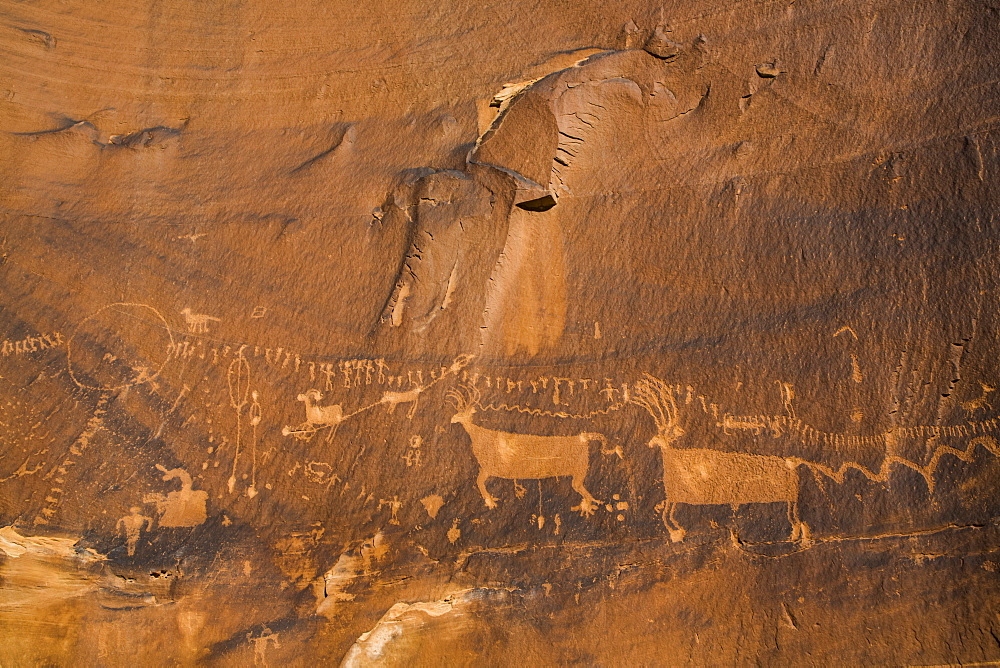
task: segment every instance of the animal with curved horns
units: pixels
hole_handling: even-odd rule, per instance
[[[607,439],[600,433],[584,432],[570,436],[548,436],[512,433],[484,428],[473,423],[472,418],[479,403],[479,391],[465,385],[462,391],[450,390],[445,398],[457,411],[450,421],[454,424],[461,424],[470,438],[472,450],[480,468],[477,480],[477,486],[488,508],[495,508],[498,500],[490,494],[486,486],[487,480],[492,477],[520,480],[570,476],[573,489],[581,495],[580,512],[590,516],[601,502],[593,497],[583,484],[589,468],[589,443],[596,440],[602,443],[602,453],[622,455],[620,448],[606,449]]]
[[[282,434],[286,436],[293,435],[302,438],[311,438],[312,434],[320,427],[332,427],[335,433],[337,428],[346,418],[343,412],[341,405],[337,404],[322,406],[317,403],[323,399],[323,395],[318,389],[311,389],[306,392],[298,395],[297,400],[305,403],[305,422],[295,428],[283,427]],[[333,438],[333,433],[329,436]]]
[[[686,533],[676,520],[675,513],[678,503],[695,505],[736,505],[754,503],[785,503],[791,528],[790,540],[808,539],[808,526],[799,519],[798,507],[799,481],[796,463],[774,456],[725,452],[703,448],[676,448],[673,444],[686,433],[678,424],[677,409],[672,388],[660,380],[646,373],[644,378],[633,386],[632,401],[646,409],[654,419],[658,433],[649,442],[649,447],[659,447],[662,459],[665,497],[662,518],[673,542],[682,541]]]

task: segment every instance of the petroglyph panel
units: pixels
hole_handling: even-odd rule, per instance
[[[997,8],[988,3],[601,3],[364,5],[277,3],[133,6],[41,1],[0,6],[0,498],[0,664],[5,665],[777,665],[986,665],[1000,661],[995,601],[1000,593],[1000,470],[998,200]]]

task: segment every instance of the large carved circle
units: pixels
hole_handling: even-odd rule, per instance
[[[173,342],[169,325],[163,316],[154,307],[137,303],[114,303],[106,306],[84,320],[77,327],[67,345],[68,372],[73,381],[82,388],[109,391],[127,388],[149,382],[158,376],[169,359],[169,350]]]

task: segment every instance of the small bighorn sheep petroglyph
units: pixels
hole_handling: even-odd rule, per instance
[[[686,533],[674,516],[678,502],[696,505],[767,503],[787,503],[787,513],[791,528],[790,540],[808,539],[808,526],[800,520],[798,510],[799,481],[796,462],[773,456],[725,452],[702,448],[676,448],[672,445],[686,433],[678,423],[677,408],[672,389],[662,381],[648,374],[633,387],[632,401],[646,409],[654,419],[658,433],[649,442],[649,447],[659,447],[662,458],[665,499],[661,516],[673,542],[682,541]]]
[[[210,321],[220,322],[220,318],[214,317],[204,314],[195,313],[189,308],[184,308],[179,312],[184,316],[189,332],[194,333],[207,333]]]
[[[306,434],[310,436],[318,427],[330,426],[336,429],[345,418],[342,408],[339,404],[321,406],[316,403],[323,399],[323,395],[318,389],[311,389],[306,392],[297,396],[298,401],[304,402],[306,418],[305,422],[295,428],[284,427],[281,433],[285,436],[292,434]]]
[[[323,400],[323,395],[319,390],[311,389],[305,393],[298,395],[297,400],[305,403],[306,422],[313,425],[338,425],[343,419],[343,412],[342,408],[339,404],[335,404],[326,406],[320,406],[316,402]]]
[[[970,416],[974,415],[980,410],[987,408],[993,408],[988,400],[988,395],[997,389],[984,383],[980,383],[982,390],[981,395],[973,399],[963,402],[961,406]]]
[[[477,486],[488,508],[495,508],[498,500],[489,493],[485,484],[491,476],[515,480],[540,479],[552,477],[571,476],[573,489],[581,495],[580,512],[586,515],[592,514],[601,501],[594,498],[583,484],[589,468],[589,442],[596,440],[606,447],[608,441],[603,434],[586,432],[570,436],[546,436],[512,433],[488,429],[475,425],[472,420],[479,402],[479,391],[464,385],[464,393],[453,389],[447,393],[447,400],[457,411],[450,421],[454,424],[461,424],[470,438],[472,450],[480,468],[477,480]],[[602,446],[602,454],[617,454],[622,457],[620,447],[609,450]]]

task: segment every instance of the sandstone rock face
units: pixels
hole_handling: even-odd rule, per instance
[[[0,665],[505,665],[509,664],[698,665],[960,664],[1000,661],[1000,504],[998,136],[998,3],[645,2],[335,3],[5,1],[0,11]]]

